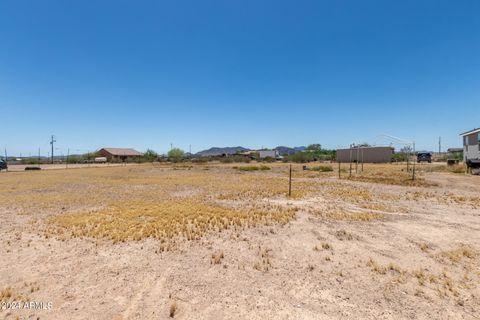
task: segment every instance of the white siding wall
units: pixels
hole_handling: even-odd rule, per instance
[[[467,159],[480,159],[480,153],[479,146],[478,144],[476,145],[468,145],[468,149],[467,146],[464,146],[464,161]]]
[[[267,150],[265,151],[259,151],[259,157],[262,158],[270,157],[272,158],[276,158],[277,154],[275,150]]]

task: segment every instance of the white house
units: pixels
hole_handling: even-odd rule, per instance
[[[279,155],[277,151],[275,150],[260,150],[259,152],[258,150],[259,156],[259,158],[261,159],[268,158],[266,157],[276,159]]]
[[[477,128],[461,134],[462,137],[463,135],[463,143],[464,159],[465,163],[468,160],[480,160],[480,128]]]

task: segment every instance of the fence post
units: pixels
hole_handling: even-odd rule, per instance
[[[351,179],[352,173],[352,145],[350,145],[350,151],[349,166],[349,176]]]
[[[290,163],[289,172],[289,190],[288,194],[290,198],[291,195],[291,189],[292,173],[292,166]]]
[[[341,179],[341,163],[342,162],[338,161],[338,178]]]
[[[363,175],[364,165],[364,160],[363,153],[363,149],[362,147],[361,154],[361,159],[362,157],[361,166],[361,171]]]
[[[416,162],[417,162],[415,158],[414,157],[413,163],[412,176],[412,180],[415,180],[415,166]],[[413,153],[415,157],[415,142],[413,142]]]

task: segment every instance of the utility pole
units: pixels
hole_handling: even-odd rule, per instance
[[[415,180],[415,165],[416,161],[413,161],[412,177],[412,180]],[[415,155],[415,142],[413,142],[413,152]]]
[[[40,164],[41,158],[41,150],[39,147],[38,152],[38,161]]]
[[[441,137],[439,137],[439,143],[438,141],[439,147],[439,156],[441,153]]]
[[[69,154],[69,147],[67,150],[66,164],[66,168],[68,168]]]
[[[54,153],[54,143],[56,142],[54,134],[53,136],[52,134],[50,143],[51,145],[51,164],[55,163],[54,162],[54,157],[53,159]]]

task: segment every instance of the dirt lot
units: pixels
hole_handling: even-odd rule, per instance
[[[412,183],[403,165],[367,165],[362,173],[349,175],[343,167],[339,180],[336,166],[327,165],[304,171],[299,164],[293,167],[292,195],[288,197],[288,164],[151,165],[77,169],[0,173],[0,284],[1,316],[10,319],[170,319],[262,319],[480,319],[480,177],[452,173],[439,166],[424,166],[417,168],[418,181]],[[30,307],[19,311],[11,306]],[[36,306],[24,302],[37,302]]]

